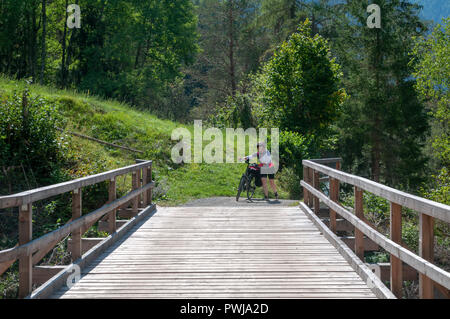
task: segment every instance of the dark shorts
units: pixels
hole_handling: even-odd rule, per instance
[[[266,179],[268,178],[272,180],[275,178],[274,175],[275,174],[260,174],[261,179],[262,178],[266,178]]]

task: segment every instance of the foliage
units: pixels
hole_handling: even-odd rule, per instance
[[[230,96],[228,97],[224,106],[218,109],[218,113],[211,117],[211,122],[215,125],[219,127],[232,128],[241,128],[246,129],[251,127],[255,127],[255,122],[253,118],[252,111],[252,104],[251,97],[247,94],[237,93],[235,97]]]
[[[297,177],[302,177],[302,167],[301,160],[310,158],[309,149],[309,141],[303,136],[297,133],[293,132],[285,131],[281,131],[279,138],[279,146],[280,166],[282,169],[286,167],[292,168]]]
[[[301,195],[302,191],[300,185],[300,178],[296,172],[290,167],[285,167],[277,174],[278,176],[278,186],[285,190],[289,195],[289,199],[299,199]]]
[[[1,189],[6,192],[16,191],[17,187],[25,187],[15,182],[15,190],[10,182],[13,178],[11,172],[20,172],[25,174],[24,178],[28,184],[26,187],[33,188],[59,180],[59,169],[63,160],[67,145],[60,139],[57,127],[61,120],[58,114],[57,107],[39,96],[30,96],[27,89],[21,94],[15,92],[0,103],[0,163],[5,179]]]
[[[345,97],[343,90],[339,89],[339,80],[341,75],[339,67],[331,56],[327,41],[319,35],[312,37],[310,29],[312,23],[305,21],[299,28],[297,33],[293,34],[288,41],[284,42],[275,53],[273,58],[262,67],[262,79],[263,104],[259,106],[259,115],[264,124],[268,127],[278,127],[282,130],[295,132],[305,135],[317,133],[331,124],[338,114],[339,108]]]
[[[450,205],[450,132],[449,128],[450,114],[450,92],[449,87],[450,75],[450,18],[443,19],[443,25],[437,25],[431,34],[427,39],[420,37],[416,38],[416,42],[413,52],[414,55],[411,63],[416,63],[414,76],[417,78],[416,88],[422,98],[429,101],[431,105],[431,111],[436,129],[433,131],[432,144],[432,157],[436,159],[438,163],[435,170],[440,170],[432,176],[432,180],[428,190],[422,190],[422,194],[430,199]]]
[[[162,116],[170,117],[178,114],[161,110],[160,105],[170,106],[172,87],[182,77],[181,68],[192,63],[198,50],[196,28],[198,23],[191,0],[158,1],[117,0],[113,1],[87,0],[80,0],[76,2],[81,8],[81,29],[68,29],[66,25],[66,7],[69,3],[65,0],[3,0],[0,9],[0,72],[19,78],[32,77],[34,83],[40,78],[43,83],[49,83],[63,87],[73,87],[107,97],[129,102],[136,106],[152,110]],[[46,19],[45,33],[43,19],[44,15]],[[46,3],[45,10],[41,4]]]
[[[424,181],[427,158],[423,152],[425,138],[429,128],[425,106],[418,98],[414,90],[414,81],[408,55],[413,46],[412,36],[424,34],[426,26],[420,19],[418,15],[420,7],[408,1],[394,0],[386,0],[379,3],[382,13],[382,29],[371,29],[366,27],[367,14],[366,7],[361,5],[361,1],[347,1],[342,9],[345,13],[335,26],[336,34],[332,41],[333,51],[338,57],[339,63],[343,66],[345,87],[350,97],[344,105],[343,112],[338,121],[339,133],[339,152],[343,158],[344,168],[383,183],[413,191]]]

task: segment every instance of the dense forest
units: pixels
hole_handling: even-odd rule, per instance
[[[450,22],[447,1],[379,0],[148,0],[0,0],[0,72],[5,89],[0,87],[0,192],[10,193],[65,180],[107,168],[99,161],[74,173],[74,162],[86,161],[60,141],[57,127],[68,125],[75,130],[84,127],[90,135],[112,142],[119,141],[136,145],[146,151],[146,156],[156,160],[161,175],[177,174],[185,169],[170,162],[170,130],[177,125],[192,125],[194,120],[204,120],[204,127],[280,128],[280,171],[278,179],[283,184],[285,197],[300,199],[301,159],[338,156],[343,158],[343,170],[441,203],[450,204],[450,60]],[[140,126],[124,112],[107,118],[99,106],[87,111],[90,99],[114,100],[153,117],[141,116],[152,124]],[[50,102],[29,92],[46,92],[42,87],[78,92],[88,98],[59,99]],[[381,10],[381,28],[369,28],[367,6],[372,3],[378,4]],[[448,259],[449,226],[438,225],[444,255]],[[80,6],[80,28],[67,23],[74,13],[66,8],[73,4]],[[13,184],[14,174],[32,175],[35,183]],[[6,90],[8,81],[26,81],[25,88],[19,92]],[[383,210],[384,218],[389,214],[387,206],[373,198],[367,198],[367,204]],[[234,182],[227,170],[222,195],[235,191],[227,185]],[[9,247],[13,242],[0,236],[0,248]],[[151,131],[155,125],[167,126],[163,132]],[[182,176],[195,180],[191,171]],[[436,21],[426,20],[423,16],[434,16]],[[102,190],[92,190],[93,199]],[[55,105],[60,105],[63,112],[56,112]],[[159,200],[168,199],[163,191]]]

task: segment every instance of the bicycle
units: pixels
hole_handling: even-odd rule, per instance
[[[246,159],[247,167],[239,182],[238,191],[236,197],[236,201],[238,201],[241,193],[242,191],[246,191],[247,193],[247,199],[250,200],[252,199],[254,194],[257,187],[256,183],[256,179],[259,174],[260,169],[257,163],[250,164],[248,159]]]

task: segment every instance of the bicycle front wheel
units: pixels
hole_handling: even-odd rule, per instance
[[[253,176],[252,176],[249,181],[247,187],[247,196],[248,200],[251,200],[253,198],[256,188],[256,183],[255,185],[256,178]]]
[[[238,188],[238,191],[236,197],[236,201],[238,201],[241,193],[244,189],[245,188],[245,184],[246,178],[244,174],[241,178]]]

